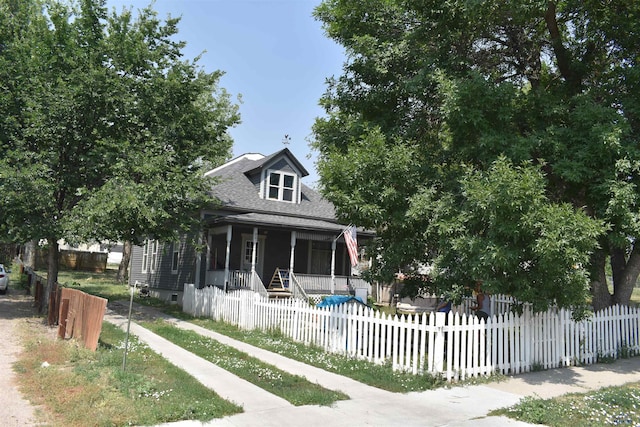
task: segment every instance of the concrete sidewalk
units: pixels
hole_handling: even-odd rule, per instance
[[[173,426],[306,426],[393,426],[401,424],[405,426],[527,426],[528,424],[501,417],[487,417],[489,411],[515,404],[524,396],[552,397],[569,392],[581,392],[608,385],[617,385],[632,381],[640,381],[640,357],[618,361],[614,364],[566,368],[520,375],[501,382],[472,386],[460,386],[403,394],[384,391],[247,344],[138,305],[135,312],[151,317],[162,317],[181,328],[191,330],[247,353],[282,370],[304,377],[329,389],[338,390],[350,396],[349,400],[336,402],[332,407],[310,406],[295,407],[288,402],[188,352],[132,322],[131,331],[150,347],[215,391],[222,397],[243,406],[244,413],[204,423],[197,421],[185,421],[167,424]],[[104,319],[126,329],[127,319],[110,310]]]

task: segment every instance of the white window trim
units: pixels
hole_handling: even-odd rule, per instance
[[[245,258],[246,252],[246,247],[247,243],[253,243],[253,235],[251,234],[242,233],[242,245],[240,262],[241,267],[244,269],[251,265],[251,258],[247,259]],[[263,266],[264,262],[264,250],[266,238],[264,235],[258,235],[257,243],[258,243],[256,254],[256,268],[259,269],[259,266]]]
[[[297,174],[290,172],[274,169],[267,170],[264,182],[265,184],[265,199],[270,200],[279,201],[287,203],[299,203],[300,196],[299,185],[299,178]],[[270,178],[272,174],[279,174],[280,176],[278,187],[278,198],[273,198],[269,197],[270,188],[272,187]],[[283,200],[284,189],[290,189],[284,187],[284,177],[287,176],[294,177],[291,189],[292,193],[292,200]]]
[[[159,244],[158,240],[146,239],[143,248],[142,260],[141,273],[154,273],[156,269],[158,254]]]
[[[141,272],[143,273],[147,273],[148,267],[148,261],[149,261],[148,257],[149,253],[148,254],[149,248],[149,240],[145,240],[143,247],[142,256],[142,261]]]
[[[158,260],[158,247],[159,245],[157,240],[150,240],[151,252],[150,260],[148,269],[150,273],[155,273]]]

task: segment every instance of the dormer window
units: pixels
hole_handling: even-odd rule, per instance
[[[268,176],[267,198],[273,200],[292,202],[296,202],[297,200],[296,192],[297,184],[297,175],[280,171],[269,171]]]

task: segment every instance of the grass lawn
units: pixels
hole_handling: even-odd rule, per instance
[[[86,350],[72,341],[64,341],[56,339],[51,329],[41,325],[37,328],[25,325],[25,349],[14,367],[22,391],[33,404],[44,406],[53,426],[105,426],[150,425],[183,420],[208,420],[242,412],[242,408],[223,399],[182,370],[176,367],[135,339],[130,339],[126,371],[122,371],[125,333],[114,326],[104,322],[100,337],[99,346],[96,352]]]
[[[491,415],[504,415],[525,422],[536,424],[542,424],[553,427],[569,427],[582,426],[586,427],[619,426],[623,425],[636,426],[640,425],[640,383],[633,383],[622,386],[603,388],[599,390],[586,393],[573,393],[551,399],[525,398],[520,403],[509,408],[494,411]]]
[[[111,300],[130,299],[130,289],[128,285],[124,284],[118,284],[116,279],[117,273],[117,269],[109,268],[103,273],[81,272],[77,271],[61,270],[58,275],[58,282],[64,286],[80,290],[87,293],[105,298]],[[41,274],[46,276],[46,272],[38,272]]]
[[[235,349],[210,338],[201,336],[195,332],[182,330],[161,320],[153,322],[145,322],[141,325],[175,344],[256,385],[271,393],[281,397],[296,406],[307,405],[330,405],[338,400],[345,400],[350,398],[341,392],[326,389],[319,385],[310,382],[303,377],[290,374]]]
[[[249,331],[242,330],[233,325],[214,321],[210,319],[194,318],[181,314],[180,317],[195,324],[238,340],[313,366],[348,377],[371,386],[394,392],[424,391],[440,387],[447,383],[442,379],[428,374],[418,375],[393,370],[390,364],[380,365],[342,355],[329,353],[318,347],[309,346],[294,341],[284,336],[277,331],[265,332],[257,330]]]

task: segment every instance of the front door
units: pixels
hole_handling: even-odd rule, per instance
[[[252,263],[253,241],[252,235],[247,234],[243,234],[242,239],[241,269],[244,271],[250,272]],[[264,236],[258,236],[256,251],[256,262],[255,269],[258,276],[262,278],[265,240]]]

